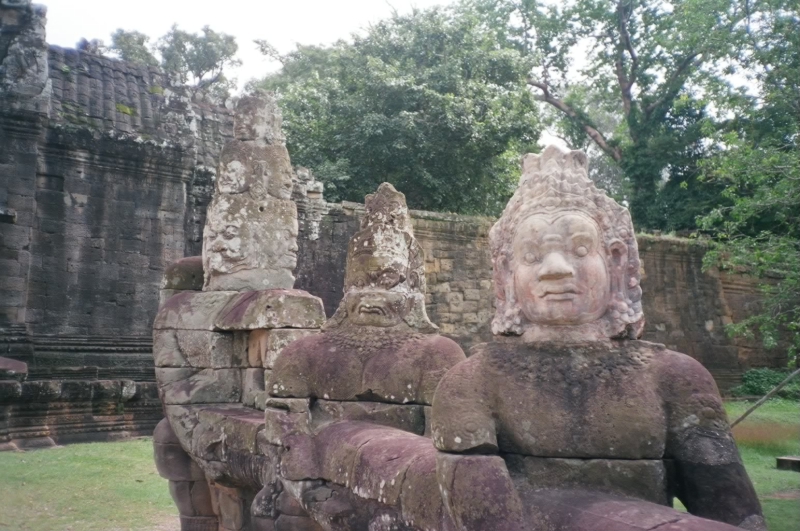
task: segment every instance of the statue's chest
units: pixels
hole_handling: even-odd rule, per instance
[[[578,352],[562,356],[552,356],[530,359],[526,370],[515,371],[507,385],[497,391],[499,445],[503,451],[544,457],[642,459],[660,459],[664,453],[666,430],[665,414],[657,385],[649,368],[649,358],[636,353],[616,352],[606,355]]]

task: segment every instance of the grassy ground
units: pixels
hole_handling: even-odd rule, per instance
[[[0,531],[172,531],[178,529],[177,512],[169,494],[167,483],[157,474],[153,459],[152,439],[139,439],[131,441],[108,443],[78,444],[57,448],[20,453],[0,452]]]
[[[66,447],[22,453],[0,453],[0,531],[173,531],[178,529],[176,510],[168,493],[167,484],[156,472],[152,455],[152,442],[149,438],[125,442],[73,445]],[[744,462],[761,500],[770,531],[798,531],[800,527],[800,473],[775,470],[775,458],[784,455],[800,455],[800,403],[774,399],[765,405],[734,429]],[[726,405],[730,419],[734,420],[749,407],[749,403],[735,402]]]
[[[791,471],[781,471],[776,469],[776,457],[790,455],[800,455],[800,402],[777,399],[769,401],[734,428],[734,434],[747,470],[759,496],[770,531],[798,531],[800,527],[800,473]],[[731,423],[753,404],[748,402],[732,402],[725,404]]]

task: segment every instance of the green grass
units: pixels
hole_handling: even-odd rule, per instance
[[[168,492],[167,482],[158,476],[153,460],[151,439],[141,439],[133,441],[74,445],[66,447],[20,453],[0,452],[0,531],[170,531],[177,528],[176,511]],[[800,527],[800,499],[784,499],[794,491],[800,491],[800,473],[776,470],[775,458],[784,455],[800,455],[800,403],[784,400],[773,400],[764,405],[739,425],[734,432],[746,467],[761,500],[770,531],[798,531]],[[725,405],[730,419],[734,420],[752,404],[744,402],[730,402]]]
[[[158,475],[154,464],[151,438],[121,442],[82,444],[37,451],[0,453],[0,531],[141,531],[171,528],[162,526],[178,513],[169,495],[167,482]]]
[[[800,472],[776,470],[776,457],[790,455],[800,455],[800,402],[778,399],[769,401],[736,426],[734,433],[745,466],[761,501],[767,523],[770,531],[798,531],[800,527],[800,496],[786,500],[785,496],[800,495]],[[726,407],[731,423],[754,404],[751,402],[728,402]]]

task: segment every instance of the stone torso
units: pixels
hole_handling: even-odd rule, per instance
[[[524,345],[518,341],[481,344],[475,347],[471,357],[445,376],[436,397],[434,416],[434,436],[453,439],[441,441],[448,447],[465,450],[470,446],[490,445],[503,453],[542,457],[613,459],[662,459],[665,454],[667,427],[665,403],[661,398],[656,357],[671,354],[663,346],[637,341],[588,343],[573,345],[540,344]]]
[[[330,400],[351,401],[363,400],[403,404],[431,404],[436,385],[449,368],[465,358],[457,343],[445,337],[377,327],[344,328],[301,339],[288,346],[276,363],[270,383],[269,393],[277,397],[311,397]]]

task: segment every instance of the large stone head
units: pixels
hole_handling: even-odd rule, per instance
[[[578,151],[565,152],[554,146],[548,146],[541,155],[528,154],[523,161],[523,172],[519,186],[500,218],[490,231],[496,298],[496,312],[492,325],[493,334],[522,335],[528,341],[568,341],[640,336],[644,324],[639,281],[639,256],[630,215],[627,210],[598,190],[588,177],[588,163],[585,153]]]
[[[336,328],[345,322],[361,326],[391,327],[404,323],[417,331],[428,332],[435,331],[436,327],[429,320],[425,311],[424,300],[425,291],[424,258],[422,249],[414,237],[404,196],[388,183],[382,183],[375,194],[367,195],[365,202],[366,213],[361,221],[360,230],[354,235],[349,244],[344,288],[345,296],[336,312],[325,328]]]

